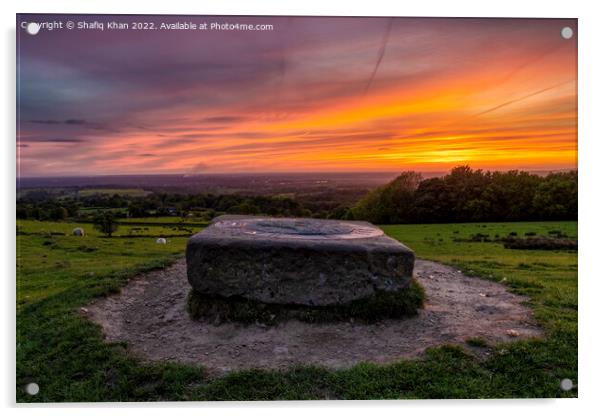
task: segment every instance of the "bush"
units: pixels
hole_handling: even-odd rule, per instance
[[[531,237],[529,238],[508,238],[504,239],[504,248],[510,249],[535,250],[578,250],[578,244],[577,239],[540,237]]]

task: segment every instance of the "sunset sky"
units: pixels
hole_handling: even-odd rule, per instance
[[[50,16],[20,15],[18,21],[81,20],[105,22],[214,22],[273,24],[273,31],[114,31],[42,30],[35,37],[17,28],[17,133],[19,176],[54,176],[163,173],[387,171],[417,170],[425,172],[444,171],[459,164],[488,169],[558,170],[577,167],[577,20],[269,17]],[[576,35],[568,41],[559,34],[564,26],[572,27]]]

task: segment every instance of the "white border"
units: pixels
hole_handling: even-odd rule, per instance
[[[602,17],[594,1],[549,1],[501,0],[495,3],[478,0],[425,0],[406,2],[375,0],[356,2],[350,0],[244,1],[187,1],[173,0],[131,1],[115,0],[93,1],[71,0],[23,0],[10,4],[1,2],[2,40],[2,124],[5,133],[2,142],[2,223],[1,263],[5,267],[2,292],[3,327],[5,336],[0,344],[2,355],[0,390],[3,404],[15,410],[15,354],[14,350],[15,276],[14,204],[15,196],[15,13],[71,13],[273,15],[391,16],[540,17],[558,17],[579,18],[579,235],[580,239],[579,262],[579,400],[437,401],[354,402],[200,403],[162,404],[123,404],[111,411],[120,414],[131,413],[133,407],[142,407],[150,414],[163,414],[166,410],[190,413],[209,412],[231,413],[243,411],[252,415],[325,413],[335,411],[362,415],[369,411],[397,414],[401,412],[442,413],[449,415],[505,415],[523,410],[551,414],[563,414],[600,409],[601,388],[599,298],[602,292],[602,281],[596,261],[602,232],[598,218],[602,210],[600,204],[600,165],[602,136],[600,107],[602,63],[600,55],[602,35]],[[115,404],[51,405],[43,407],[19,406],[24,413],[65,414],[81,413],[80,407],[86,407],[86,413],[99,414]]]

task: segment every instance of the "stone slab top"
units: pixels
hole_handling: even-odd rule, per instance
[[[265,244],[278,245],[306,246],[351,247],[364,246],[374,248],[386,246],[389,250],[407,252],[412,251],[396,240],[385,235],[381,229],[367,222],[361,221],[351,221],[282,217],[283,218],[237,215],[223,215],[212,220],[209,226],[199,233],[191,237],[190,243],[211,241],[215,243],[229,243],[244,242],[259,245]]]

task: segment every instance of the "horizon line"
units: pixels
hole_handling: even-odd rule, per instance
[[[578,167],[571,168],[529,169],[516,168],[508,169],[496,169],[472,168],[468,165],[459,165],[451,169],[443,170],[419,170],[409,169],[405,170],[367,171],[315,171],[311,172],[299,171],[283,171],[239,172],[213,172],[191,173],[184,172],[170,173],[131,173],[121,174],[117,173],[85,175],[50,175],[28,176],[16,176],[16,180],[24,179],[80,178],[119,177],[144,176],[187,176],[191,177],[195,176],[230,175],[242,176],[265,175],[294,175],[311,174],[315,175],[324,174],[330,175],[337,174],[397,174],[410,171],[425,174],[446,174],[456,167],[467,166],[475,171],[492,172],[502,172],[519,171],[532,173],[539,172],[545,172],[549,173],[571,171],[578,171]]]

